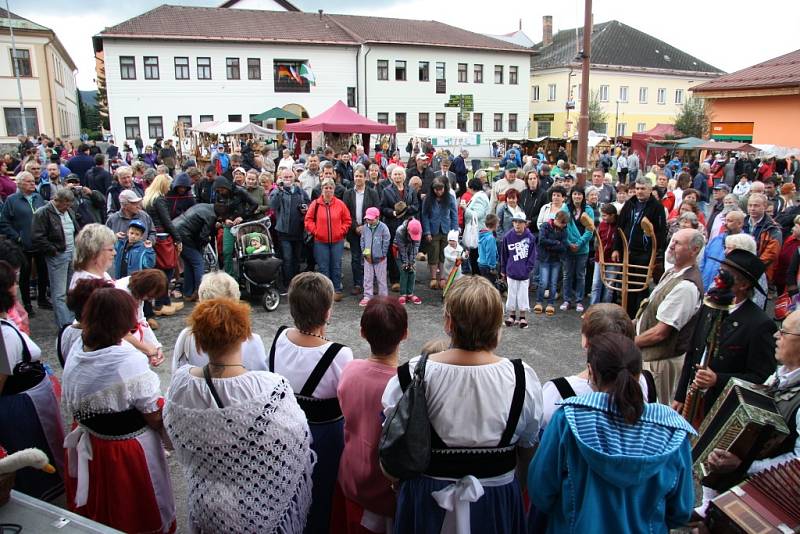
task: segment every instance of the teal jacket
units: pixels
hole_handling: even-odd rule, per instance
[[[528,473],[529,497],[539,511],[548,515],[548,533],[667,533],[669,529],[684,525],[689,520],[694,504],[690,436],[696,433],[679,414],[667,406],[655,403],[647,405],[639,421],[630,426],[616,416],[616,409],[608,406],[609,394],[597,392],[565,400],[562,408],[556,411],[545,431]]]
[[[574,244],[578,244],[578,250],[574,253],[567,248],[567,254],[576,255],[589,254],[589,245],[593,237],[593,233],[590,229],[585,229],[582,224],[578,223],[574,220],[566,202],[560,209],[568,214],[568,223],[566,227],[567,235],[567,245]],[[594,221],[594,212],[590,206],[586,204],[585,211]]]

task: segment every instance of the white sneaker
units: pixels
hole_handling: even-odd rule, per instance
[[[548,289],[547,288],[544,292],[544,298],[549,298],[550,296],[550,290]]]
[[[561,303],[563,304],[558,308],[562,311],[564,311],[568,310],[569,306],[569,303],[565,301],[565,302]]]
[[[583,313],[584,311],[584,307],[582,303],[578,303],[576,306],[576,311],[579,313]]]

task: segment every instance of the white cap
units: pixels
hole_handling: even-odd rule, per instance
[[[458,242],[459,234],[460,233],[456,230],[452,230],[448,232],[447,236],[447,240],[450,241],[454,241]]]

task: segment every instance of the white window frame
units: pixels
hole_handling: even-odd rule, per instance
[[[628,102],[629,94],[629,87],[627,86],[620,86],[619,89],[619,99],[618,97],[619,102],[623,103],[627,103]]]
[[[548,101],[555,101],[557,96],[557,84],[548,84]]]
[[[657,93],[657,104],[664,105],[666,102],[666,97],[667,89],[665,88],[658,88]]]
[[[598,96],[599,101],[602,102],[608,102],[609,89],[609,85],[600,85]]]
[[[532,85],[531,101],[534,102],[538,102],[540,98],[540,86],[538,85],[534,85],[533,87]]]
[[[681,89],[676,89],[675,92],[675,99],[674,103],[677,104],[681,105],[684,103],[683,90]]]
[[[648,100],[648,88],[646,87],[640,87],[639,90],[639,103],[642,104],[647,104]]]

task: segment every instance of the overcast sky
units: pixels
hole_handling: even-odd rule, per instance
[[[595,23],[615,19],[652,35],[727,72],[732,72],[800,48],[800,0],[761,0],[757,3],[722,0],[671,0],[667,2],[620,0],[594,0]],[[554,32],[583,24],[583,2],[579,0],[552,2],[524,0],[502,0],[494,2],[467,0],[327,0],[290,0],[300,8],[312,12],[322,8],[333,13],[436,20],[479,33],[501,34],[517,30],[521,19],[523,31],[536,42],[541,41],[543,15],[554,16]],[[94,66],[91,37],[103,29],[138,15],[167,1],[145,0],[124,3],[117,0],[95,0],[90,3],[71,0],[40,0],[36,2],[9,0],[11,11],[54,30],[79,68],[77,85],[82,89],[95,89]],[[218,6],[223,0],[170,0],[171,4]]]

